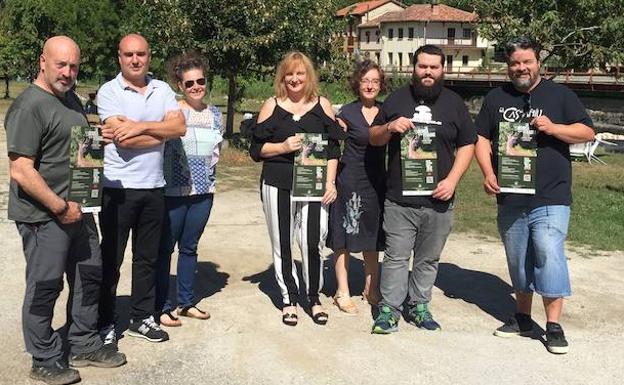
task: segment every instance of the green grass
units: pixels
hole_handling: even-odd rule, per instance
[[[573,162],[573,202],[570,221],[568,239],[574,247],[583,245],[602,250],[624,250],[624,154],[609,154],[601,157],[608,165],[590,164],[586,162]],[[474,161],[461,182],[457,192],[454,230],[462,232],[498,237],[496,225],[496,205],[495,198],[485,194],[482,187],[482,174]]]

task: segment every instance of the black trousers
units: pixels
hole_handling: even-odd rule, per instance
[[[132,320],[141,320],[155,314],[155,294],[156,270],[164,211],[164,198],[163,189],[126,189],[104,188],[103,193],[102,210],[99,215],[102,238],[101,248],[102,252],[103,277],[99,311],[99,327],[115,323],[116,317],[116,292],[125,250],[131,229],[132,231],[132,276],[130,310],[129,315]]]

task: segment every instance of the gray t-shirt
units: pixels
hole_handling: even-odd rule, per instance
[[[88,124],[80,102],[74,93],[70,91],[61,99],[33,84],[20,94],[10,107],[5,118],[5,124],[8,153],[34,157],[35,163],[35,168],[48,185],[56,194],[66,200],[69,180],[69,146],[72,126],[84,126]],[[53,214],[46,208],[30,196],[12,180],[11,182],[8,209],[8,218],[16,221],[31,223],[47,221],[53,218]]]

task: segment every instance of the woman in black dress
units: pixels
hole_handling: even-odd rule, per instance
[[[287,325],[293,326],[297,324],[298,278],[292,254],[292,236],[298,241],[302,256],[303,275],[311,313],[314,323],[324,325],[329,319],[318,298],[323,284],[323,270],[321,254],[326,240],[328,224],[328,205],[336,199],[335,177],[340,151],[337,140],[341,138],[343,133],[335,121],[331,103],[325,98],[319,96],[317,78],[310,59],[300,52],[288,53],[277,68],[274,86],[276,96],[266,101],[259,112],[250,152],[253,159],[263,161],[261,195],[272,247],[276,278],[283,300],[282,321]],[[296,153],[302,149],[302,139],[295,133],[315,133],[328,134],[326,186],[322,202],[308,202],[292,201],[291,195],[293,172],[293,163]]]
[[[384,73],[377,64],[369,60],[365,60],[357,66],[351,80],[352,89],[359,99],[342,107],[337,119],[347,131],[344,153],[339,163],[337,182],[338,198],[332,206],[330,218],[330,246],[334,251],[336,262],[335,266],[337,286],[334,302],[342,312],[357,313],[357,308],[351,299],[348,283],[348,267],[350,252],[363,252],[366,279],[363,295],[371,305],[379,302],[378,283],[378,251],[383,249],[383,232],[381,228],[381,213],[383,205],[385,179],[384,148],[371,146],[369,142],[368,130],[379,113],[381,105],[375,100],[379,93],[384,90]]]

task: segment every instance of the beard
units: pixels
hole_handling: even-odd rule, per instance
[[[531,88],[531,87],[535,82],[536,81],[532,78],[522,79],[521,78],[511,77],[511,81],[514,87],[519,90],[527,90]]]
[[[431,78],[434,82],[431,86],[427,86],[422,84],[422,78],[417,77],[414,73],[412,80],[412,88],[414,95],[418,98],[425,100],[435,100],[440,94],[444,85],[444,75],[442,74],[439,79]]]
[[[532,88],[539,80],[539,72],[528,71],[522,72],[515,72],[508,69],[508,76],[513,86],[518,90],[525,92]],[[528,75],[528,77],[520,77],[524,75]]]

